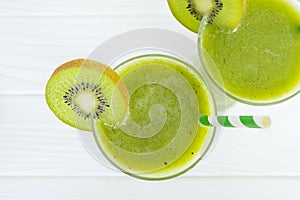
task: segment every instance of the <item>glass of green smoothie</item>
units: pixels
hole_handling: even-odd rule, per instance
[[[117,127],[112,127],[99,123],[93,125],[94,136],[99,148],[107,159],[117,168],[125,173],[138,178],[156,180],[170,178],[181,174],[194,166],[206,153],[210,146],[214,136],[215,129],[200,126],[198,120],[200,114],[209,115],[216,114],[214,103],[209,91],[203,80],[197,71],[190,65],[174,57],[168,55],[158,54],[149,54],[131,58],[119,65],[114,69],[118,72],[126,86],[130,95],[129,112],[127,117],[122,124]]]
[[[217,88],[225,93],[230,97],[240,102],[252,105],[267,105],[279,103],[288,99],[300,92],[300,3],[296,0],[247,0],[246,11],[238,26],[233,30],[229,30],[215,23],[208,23],[208,18],[204,18],[201,23],[198,36],[198,50],[200,59],[207,75]]]
[[[197,54],[197,45],[191,40],[175,32],[158,29],[143,29],[118,35],[101,45],[90,55],[89,59],[99,60],[112,67],[119,75],[126,88],[130,98],[127,117],[121,123],[112,126],[93,120],[91,125],[93,134],[78,131],[81,141],[94,158],[109,168],[122,172],[136,178],[148,180],[164,180],[178,176],[191,169],[209,153],[215,145],[220,135],[220,129],[201,126],[198,121],[200,115],[217,115],[217,107],[209,86],[202,77],[198,67],[194,67],[191,54],[195,51]]]

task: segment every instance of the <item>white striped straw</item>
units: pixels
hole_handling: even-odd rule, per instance
[[[212,116],[202,115],[199,120],[200,124],[204,126],[222,127],[241,128],[266,128],[270,126],[271,125],[271,121],[270,117],[266,116]]]

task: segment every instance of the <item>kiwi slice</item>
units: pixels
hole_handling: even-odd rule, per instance
[[[246,6],[246,0],[167,0],[171,11],[175,18],[183,25],[187,28],[196,33],[197,33],[202,19],[207,14],[207,23],[211,24],[215,23],[221,26],[232,30],[237,27],[244,14]]]
[[[128,105],[128,94],[124,84],[118,75],[114,70],[107,66],[95,61],[86,59],[76,59],[63,64],[56,69],[47,83],[45,95],[47,104],[52,111],[60,120],[69,125],[82,130],[91,130],[91,119],[98,120],[107,125],[113,127],[122,122],[126,117]]]

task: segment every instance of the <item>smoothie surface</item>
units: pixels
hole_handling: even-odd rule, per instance
[[[202,80],[193,70],[189,69],[180,62],[173,60],[166,56],[154,55],[156,56],[142,56],[125,63],[118,71],[128,90],[130,95],[130,102],[129,106],[130,116],[120,127],[114,128],[109,127],[102,124],[98,124],[99,137],[102,148],[109,159],[122,170],[136,174],[137,173],[152,174],[155,178],[155,174],[172,173],[173,170],[180,172],[186,170],[188,163],[195,163],[199,158],[199,152],[208,134],[209,128],[199,126],[198,121],[199,114],[212,114],[212,103],[209,98],[209,94]]]
[[[207,25],[203,30],[201,37],[201,42],[204,61],[206,63],[208,70],[215,80],[218,72],[223,82],[219,85],[224,85],[226,91],[232,95],[246,100],[262,102],[282,98],[289,93],[299,90],[300,78],[300,10],[295,5],[291,4],[284,0],[247,0],[246,12],[239,27],[233,32],[229,32],[215,25]]]

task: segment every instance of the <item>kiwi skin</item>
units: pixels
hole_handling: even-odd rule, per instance
[[[45,95],[47,104],[50,109],[55,115],[59,119],[66,124],[81,130],[91,131],[90,123],[90,119],[86,119],[86,117],[79,116],[68,104],[63,103],[65,100],[63,94],[67,87],[70,87],[70,84],[65,87],[63,84],[66,82],[64,81],[57,80],[60,75],[57,74],[65,74],[69,71],[73,71],[73,75],[68,76],[68,74],[59,78],[67,79],[71,79],[66,81],[72,83],[76,82],[77,75],[74,76],[74,72],[78,72],[82,69],[91,71],[91,73],[96,74],[97,78],[99,74],[102,76],[104,75],[109,78],[121,93],[125,101],[125,104],[128,105],[128,94],[125,86],[121,80],[119,76],[114,70],[107,66],[96,61],[91,60],[82,58],[72,60],[59,66],[59,67],[55,69],[47,83]],[[90,118],[91,116],[87,117]]]
[[[114,83],[118,83],[118,82],[120,79],[116,72],[109,67],[96,61],[91,60],[83,58],[77,58],[79,59],[72,60],[61,65],[57,68],[55,70],[52,74],[50,78],[51,79],[56,74],[61,71],[72,67],[76,67],[80,68],[81,67],[94,69],[98,71],[99,71],[105,75],[106,75],[112,79]]]

